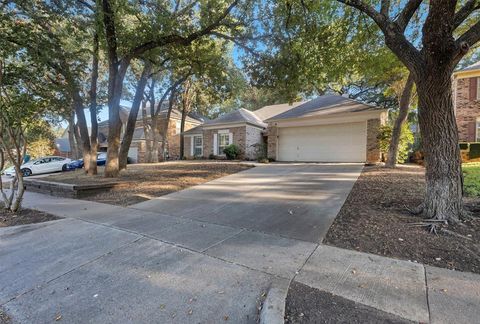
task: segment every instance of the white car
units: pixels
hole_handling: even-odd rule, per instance
[[[21,165],[21,171],[25,177],[33,175],[56,172],[61,171],[65,171],[67,167],[67,164],[71,162],[71,159],[58,156],[49,156],[36,159],[28,162]],[[12,167],[5,170],[5,175],[10,176],[15,176],[15,169]]]

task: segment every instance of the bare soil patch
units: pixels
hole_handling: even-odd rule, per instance
[[[35,223],[39,223],[54,220],[60,219],[62,218],[50,214],[35,210],[29,209],[22,209],[15,213],[10,212],[4,209],[0,209],[0,228],[3,227],[30,224]]]
[[[350,300],[293,281],[290,286],[286,300],[285,323],[291,324],[296,323],[387,323],[391,324],[396,323],[400,324],[413,323],[402,318]]]
[[[450,225],[442,225],[437,235],[428,233],[424,227],[413,226],[412,224],[422,222],[422,218],[408,213],[406,206],[412,208],[417,206],[421,203],[424,193],[425,181],[423,167],[408,165],[393,170],[380,167],[366,167],[357,181],[324,240],[325,244],[396,258],[409,260],[443,268],[480,273],[480,198],[469,198],[464,201],[471,212],[471,218],[463,220],[460,224]]]
[[[117,182],[120,184],[111,190],[89,196],[83,199],[116,205],[125,206],[135,204],[200,184],[231,174],[251,168],[252,166],[240,163],[209,161],[179,161],[177,162],[171,162],[151,164],[141,164],[129,165],[127,169],[122,171],[117,179],[109,179],[102,176],[103,172],[103,168],[99,168],[99,175],[93,177],[85,175],[82,170],[70,172],[66,172],[44,178],[41,180],[75,184],[92,184]]]

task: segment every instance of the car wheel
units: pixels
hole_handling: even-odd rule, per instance
[[[62,167],[62,171],[66,171],[69,170],[67,163],[66,165],[65,163]]]
[[[21,170],[24,177],[28,177],[28,176],[32,175],[32,171],[30,169],[26,168]]]

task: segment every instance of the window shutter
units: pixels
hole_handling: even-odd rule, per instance
[[[191,156],[194,156],[194,144],[195,146],[194,140],[194,136],[189,137],[191,138],[191,151],[190,149],[191,153]]]
[[[229,133],[229,145],[233,144],[233,133]]]
[[[217,134],[213,134],[213,153],[214,155],[218,155],[218,147]]]
[[[471,142],[475,142],[476,140],[476,122],[474,121],[468,123],[467,133],[468,141]]]
[[[474,78],[470,78],[469,91],[469,100],[472,101],[477,100],[477,96],[478,78],[476,77],[472,77]]]

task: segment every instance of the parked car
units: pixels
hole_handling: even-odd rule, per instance
[[[45,157],[42,157],[28,162],[21,165],[21,169],[23,176],[27,177],[31,175],[50,173],[54,172],[65,171],[67,167],[68,163],[70,163],[71,159],[58,156],[49,156]],[[15,170],[13,167],[6,170],[5,174],[9,176],[15,176]]]
[[[15,174],[15,168],[12,166],[6,169],[2,172],[2,175],[10,176],[14,176]]]
[[[68,164],[66,169],[68,170],[72,170],[79,169],[84,167],[84,161],[83,159],[79,159],[73,161]],[[97,166],[102,166],[106,164],[106,160],[107,154],[104,152],[100,152],[102,153],[97,153]]]

